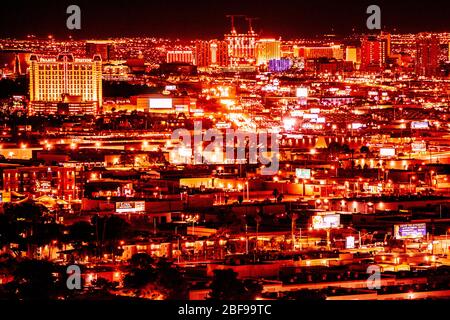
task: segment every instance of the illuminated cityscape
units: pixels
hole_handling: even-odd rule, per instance
[[[0,300],[144,299],[157,300],[403,300],[450,298],[450,28],[426,28],[418,31],[398,25],[372,30],[350,26],[346,32],[324,32],[276,34],[283,16],[271,24],[252,11],[220,10],[221,22],[214,24],[206,9],[204,31],[193,36],[150,36],[152,30],[134,35],[105,36],[92,30],[87,37],[70,31],[65,36],[45,35],[30,27],[25,35],[0,37]],[[207,29],[219,25],[221,35]],[[177,29],[190,29],[180,22]]]

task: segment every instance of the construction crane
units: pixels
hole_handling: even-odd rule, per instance
[[[229,15],[226,15],[227,18],[230,18],[231,22],[231,33],[236,33],[235,24],[234,24],[236,16],[237,17],[245,17],[244,15],[240,15],[233,14]]]
[[[252,25],[252,21],[260,19],[257,17],[246,17],[245,20],[248,21],[249,31],[250,33],[254,33],[253,27]]]

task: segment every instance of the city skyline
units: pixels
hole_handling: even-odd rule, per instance
[[[171,315],[186,316],[280,315],[272,306],[291,306],[297,310],[312,301],[342,300],[371,300],[370,307],[379,309],[375,300],[425,300],[450,298],[450,37],[447,4],[427,3],[348,1],[229,1],[205,3],[175,0],[171,2],[132,0],[125,2],[29,3],[19,0],[1,5],[5,13],[0,21],[0,301],[98,302],[171,300]],[[205,305],[218,302],[224,310]],[[205,300],[204,304],[190,305],[192,300]]]

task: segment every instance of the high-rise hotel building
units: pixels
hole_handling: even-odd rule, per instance
[[[365,37],[361,40],[361,69],[365,71],[379,71],[385,66],[387,54],[387,45],[388,41],[384,38],[373,36]]]
[[[199,67],[222,66],[228,66],[229,62],[228,49],[228,44],[226,41],[214,40],[206,41],[200,40],[195,41],[195,64]]]
[[[100,56],[96,55],[92,58],[77,58],[69,53],[64,53],[56,56],[47,57],[35,55],[30,56],[30,113],[35,114],[59,114],[82,115],[94,115],[99,113],[102,105],[102,60]]]
[[[270,60],[277,60],[281,58],[281,41],[274,39],[259,39],[256,44],[256,65],[267,65]]]
[[[415,71],[417,75],[429,77],[438,75],[439,59],[439,54],[440,50],[439,45],[439,40],[435,34],[425,33],[421,33],[417,36],[416,43],[416,58]]]
[[[293,45],[293,57],[302,57],[306,59],[312,59],[327,58],[329,59],[334,58],[338,60],[342,60],[344,56],[344,52],[342,46],[338,45],[324,46],[301,46]]]
[[[89,40],[87,41],[86,42],[86,56],[91,57],[97,54],[101,56],[103,62],[112,60],[114,44],[112,41],[106,40]]]
[[[230,33],[225,35],[225,40],[228,44],[228,52],[231,66],[248,65],[254,65],[256,62],[256,44],[258,36],[253,30],[249,30],[247,33],[243,34],[237,33],[234,28]]]

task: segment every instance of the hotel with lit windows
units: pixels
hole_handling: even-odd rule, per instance
[[[30,59],[30,114],[55,114],[78,115],[94,115],[99,113],[102,105],[102,60],[100,56],[96,55],[92,58],[77,58],[68,52],[57,56],[47,57],[36,55],[32,55]]]

